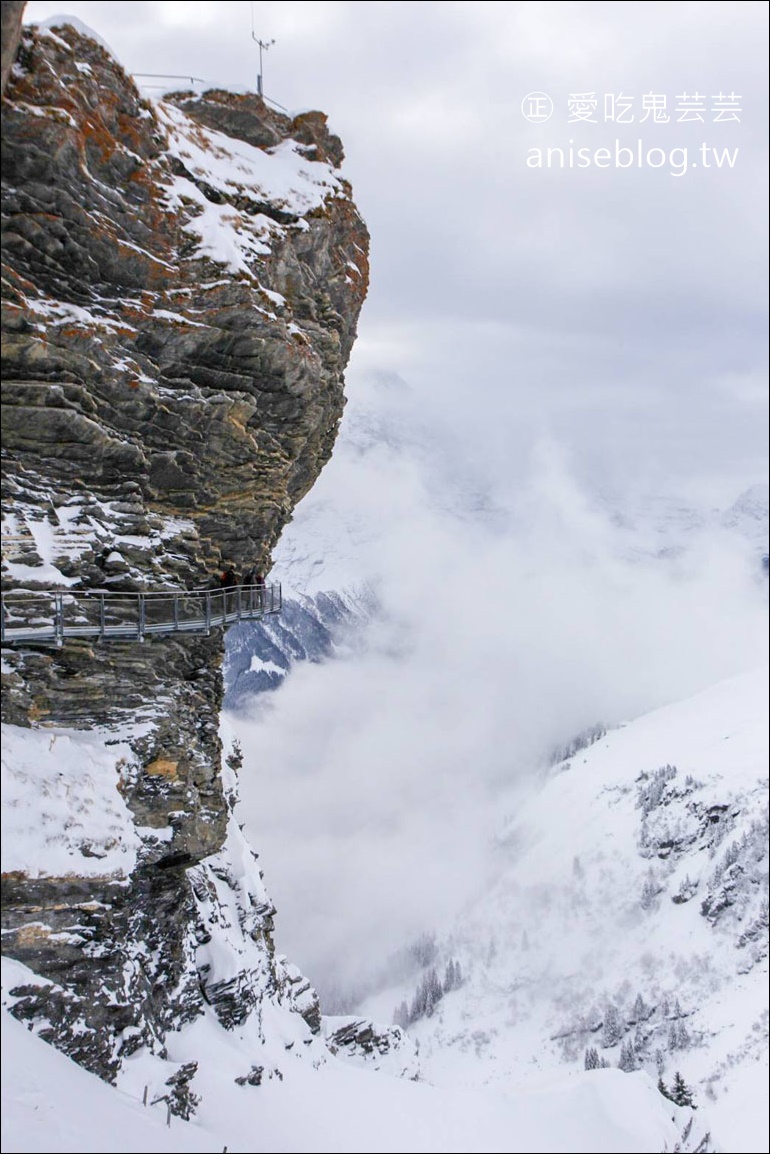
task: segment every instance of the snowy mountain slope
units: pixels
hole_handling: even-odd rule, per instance
[[[759,483],[749,487],[725,507],[711,507],[675,498],[649,494],[632,500],[605,496],[602,501],[614,523],[628,536],[630,548],[640,554],[663,558],[679,554],[696,545],[705,535],[710,534],[727,541],[736,540],[744,544],[750,557],[756,559],[767,553],[770,496],[767,483]]]
[[[208,1151],[225,1148],[232,1153],[261,1151],[374,1152],[517,1152],[591,1151],[610,1154],[652,1154],[674,1148],[692,1113],[666,1104],[645,1074],[626,1076],[611,1070],[544,1079],[529,1089],[506,1093],[438,1088],[353,1068],[332,1060],[314,1070],[305,1063],[287,1064],[286,1048],[278,1046],[272,1057],[284,1066],[285,1077],[248,1081],[249,1057],[242,1038],[226,1035],[207,1020],[199,1020],[175,1039],[174,1059],[206,1055],[200,1077],[205,1084],[204,1101],[194,1122],[174,1117],[166,1128],[166,1104],[150,1092],[147,1107],[141,1105],[149,1072],[141,1065],[119,1090],[104,1084],[3,1014],[3,1150],[9,1154],[56,1151],[66,1154],[109,1151]],[[694,1142],[678,1148],[695,1149]]]
[[[767,530],[769,491],[767,484],[757,484],[746,489],[721,516],[721,521],[725,526],[738,528],[746,536],[760,540],[765,546],[767,542]]]
[[[509,799],[499,832],[495,874],[443,939],[434,965],[458,959],[464,983],[408,1028],[419,1044],[423,1076],[439,1085],[500,1087],[529,1082],[534,1072],[583,1068],[586,1050],[595,1049],[600,1060],[643,1069],[670,1084],[677,1070],[695,1090],[698,1116],[725,1150],[748,1153],[767,1150],[767,857],[768,677],[765,669],[720,684],[687,701],[658,710],[610,733],[552,770],[529,795]],[[412,998],[413,988],[393,989],[364,1005],[363,1011],[383,1016],[387,1003]]]
[[[370,590],[350,588],[342,592],[318,592],[311,596],[296,593],[290,597],[284,596],[281,615],[261,622],[248,622],[231,627],[227,635],[223,673],[225,688],[224,707],[234,711],[249,704],[255,694],[278,688],[294,663],[298,661],[319,662],[339,652],[376,611],[376,601]]]

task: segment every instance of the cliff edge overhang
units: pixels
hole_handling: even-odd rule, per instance
[[[254,95],[180,93],[151,103],[97,40],[64,26],[23,29],[3,101],[3,307],[2,311],[3,589],[112,591],[199,589],[222,564],[267,571],[281,530],[331,454],[344,404],[344,375],[368,281],[368,235],[341,170],[342,148],[321,113],[283,117]],[[4,952],[27,969],[7,997],[15,1013],[102,1077],[116,1078],[124,1058],[144,1046],[163,1059],[167,1034],[210,1012],[226,1027],[252,1028],[258,1042],[264,1003],[287,1014],[308,1043],[318,1037],[318,1004],[305,978],[274,955],[271,906],[257,865],[233,818],[240,757],[220,739],[222,632],[205,636],[100,644],[89,638],[55,647],[18,646],[3,653],[4,788],[3,889]]]

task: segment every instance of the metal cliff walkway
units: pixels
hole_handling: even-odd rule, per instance
[[[208,634],[213,629],[244,621],[256,621],[280,613],[282,604],[281,586],[275,583],[207,590],[126,593],[103,590],[81,591],[15,591],[2,594],[2,645],[34,643],[60,645],[67,639],[92,638],[100,640],[143,641],[151,637],[178,634]]]

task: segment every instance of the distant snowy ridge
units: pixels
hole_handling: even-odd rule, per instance
[[[694,544],[705,534],[723,532],[743,540],[755,556],[768,552],[768,523],[770,519],[770,491],[766,483],[758,483],[743,491],[726,507],[706,507],[669,497],[649,495],[628,503],[614,497],[606,499],[605,504],[612,519],[642,553],[665,557],[673,552],[681,552]]]
[[[247,706],[256,694],[279,688],[292,666],[299,661],[319,662],[332,657],[345,649],[376,612],[376,600],[370,591],[364,589],[323,592],[314,595],[284,594],[281,615],[263,621],[235,625],[228,630],[223,671],[225,686],[224,708],[237,710]]]

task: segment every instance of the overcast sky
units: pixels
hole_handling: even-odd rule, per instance
[[[565,446],[581,476],[615,485],[694,492],[722,502],[767,474],[766,309],[766,212],[767,6],[763,3],[356,3],[175,3],[111,3],[28,3],[28,20],[71,11],[101,33],[130,71],[182,73],[253,88],[259,52],[251,37],[252,8],[257,36],[277,41],[265,55],[265,91],[286,108],[321,107],[345,143],[348,174],[372,234],[372,284],[349,377],[351,396],[365,387],[368,369],[396,371],[414,387],[428,410],[463,428],[470,445],[503,477],[525,448],[547,434]],[[535,148],[568,146],[611,152],[586,168],[527,167]],[[548,122],[529,122],[521,104],[530,92],[544,92],[554,103]],[[615,168],[615,140],[633,149],[633,166]],[[717,167],[710,149],[729,149],[733,163]],[[650,106],[665,97],[658,123]]]

